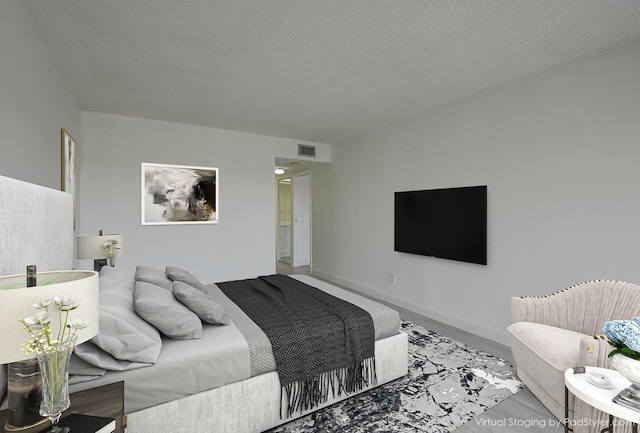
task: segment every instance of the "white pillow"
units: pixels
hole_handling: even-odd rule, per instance
[[[144,281],[164,288],[170,291],[172,290],[172,282],[164,271],[154,268],[146,266],[137,266],[135,276],[135,281]]]
[[[173,293],[176,299],[192,311],[203,321],[211,324],[222,325],[229,325],[230,321],[227,317],[223,306],[205,293],[186,283],[179,281],[173,281]]]
[[[154,364],[159,356],[162,346],[162,342],[159,332],[136,313],[134,306],[133,296],[135,277],[133,272],[111,267],[103,267],[100,274],[99,305],[99,332],[91,341],[115,358],[122,360]]]
[[[176,267],[170,266],[166,266],[166,276],[174,282],[179,281],[187,284],[199,290],[203,290],[204,286],[202,284],[197,278],[187,271],[183,269]]]
[[[202,323],[196,314],[183,305],[176,299],[171,291],[159,286],[143,281],[137,281],[135,285],[134,294],[134,301],[135,311],[144,319],[165,335],[175,339],[197,339],[202,338],[203,332],[202,327]]]

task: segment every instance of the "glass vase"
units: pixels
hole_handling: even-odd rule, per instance
[[[636,410],[640,410],[640,361],[639,361],[618,353],[613,355],[610,359],[611,365],[624,377],[631,383],[631,386],[621,391],[613,400],[613,401],[622,405]]]
[[[40,366],[42,382],[42,399],[40,407],[40,414],[49,417],[53,426],[51,432],[58,432],[62,431],[57,425],[63,411],[67,409],[70,405],[68,385],[68,368],[71,355],[75,346],[77,335],[60,343],[55,344],[51,347],[36,355]]]
[[[115,267],[115,261],[116,255],[114,250],[113,252],[107,253],[106,256],[108,264],[108,266],[113,267]]]

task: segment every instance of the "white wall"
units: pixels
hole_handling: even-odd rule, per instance
[[[275,235],[276,195],[274,177],[275,158],[284,156],[281,152],[296,148],[298,142],[294,140],[167,122],[82,111],[81,151],[78,152],[78,225],[78,234],[97,233],[100,228],[107,233],[122,233],[124,237],[124,256],[116,260],[116,265],[133,270],[138,264],[163,268],[167,265],[179,266],[189,270],[206,283],[251,277],[275,272]],[[140,221],[141,181],[141,162],[213,167],[219,168],[219,223],[212,225],[178,225],[142,226]],[[77,263],[80,268],[91,269],[93,262],[84,260]],[[328,144],[313,143],[330,156]]]
[[[511,295],[545,294],[591,278],[613,278],[640,283],[637,248],[640,236],[638,188],[640,184],[640,42],[633,42],[426,113],[423,117],[375,132],[366,138],[335,148],[332,166],[313,168],[313,271],[456,326],[505,342]],[[0,2],[0,174],[59,189],[60,176],[60,128],[66,128],[77,139],[78,193],[78,233],[96,232],[100,229],[125,233],[125,255],[117,264],[132,269],[136,264],[184,266],[208,282],[272,272],[275,258],[275,194],[273,178],[274,158],[294,156],[296,141],[171,123],[91,113],[81,114],[68,84],[59,75],[53,58],[44,50],[20,1]],[[393,252],[393,191],[480,184],[489,185],[489,265],[485,267]],[[219,166],[221,223],[213,226],[140,226],[140,162]],[[397,272],[397,285],[388,284],[388,272]],[[329,146],[319,146],[318,155],[331,154]],[[79,267],[90,268],[92,263],[83,261]]]
[[[0,175],[6,176],[54,188],[60,190],[61,164],[61,129],[65,127],[76,140],[80,132],[80,111],[69,86],[60,76],[55,66],[55,60],[46,50],[38,38],[28,15],[19,1],[2,1],[0,8]]]
[[[417,119],[380,130],[363,139],[334,147],[332,166],[314,171],[313,266],[314,273],[388,300],[416,312],[504,343],[510,318],[510,297],[528,294],[547,294],[588,279],[607,278],[640,283],[639,248],[640,232],[640,42],[636,41],[553,69],[533,77],[504,85],[430,112]],[[488,184],[488,267],[393,252],[393,191],[463,186]],[[397,285],[389,284],[389,272],[397,272]]]

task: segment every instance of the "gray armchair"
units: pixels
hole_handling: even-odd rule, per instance
[[[512,324],[508,328],[509,339],[518,377],[543,404],[560,420],[565,418],[564,398],[564,373],[566,369],[578,366],[595,366],[609,368],[608,354],[611,348],[603,336],[602,326],[606,321],[618,319],[632,319],[640,315],[640,286],[623,282],[608,280],[597,280],[579,284],[547,296],[536,296],[514,297],[511,301]],[[602,413],[593,409],[585,403],[570,396],[569,405],[569,419],[574,420],[590,420],[594,422],[605,419]],[[576,426],[574,432],[590,430]],[[598,431],[603,427],[597,426],[591,430]]]

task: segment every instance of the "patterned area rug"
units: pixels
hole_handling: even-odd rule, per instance
[[[449,432],[508,397],[519,391],[523,386],[512,371],[512,366],[507,362],[491,355],[442,336],[410,322],[402,321],[401,328],[409,335],[409,372],[407,376],[341,402],[269,431],[271,433],[310,433],[338,432],[349,433],[380,432]]]

